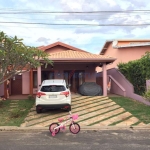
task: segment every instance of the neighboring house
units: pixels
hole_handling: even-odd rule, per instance
[[[129,97],[144,103],[148,105],[150,105],[150,103],[144,100],[143,97],[138,95],[134,93],[134,88],[132,84],[119,72],[117,65],[120,63],[126,63],[130,61],[136,60],[141,58],[145,53],[149,51],[150,53],[150,39],[148,40],[134,40],[131,39],[127,40],[120,40],[110,41],[106,41],[100,53],[100,55],[106,56],[105,55],[115,58],[117,58],[114,62],[108,65],[107,66],[107,80],[108,82],[111,81],[110,93],[112,93],[120,95],[127,97]],[[96,70],[98,72],[97,77],[98,84],[102,84],[101,83],[103,79],[102,69],[99,67],[97,67]]]
[[[133,60],[139,59],[146,53],[144,52],[150,51],[150,39],[148,40],[134,40],[131,39],[127,40],[120,40],[110,41],[106,41],[100,53],[100,55],[107,55],[112,57],[117,58],[113,63],[107,66],[107,69],[113,68],[117,68],[117,65],[122,62],[125,63],[126,63]],[[97,72],[99,72],[102,70],[99,68],[97,68]]]
[[[11,95],[27,94],[31,94],[31,95],[36,93],[42,81],[46,79],[62,79],[62,78],[66,80],[67,84],[71,84],[71,91],[74,92],[78,92],[78,89],[80,85],[84,82],[96,82],[96,70],[95,70],[97,66],[101,66],[103,69],[103,86],[102,84],[103,91],[103,95],[106,96],[107,94],[107,76],[106,65],[111,63],[116,60],[115,59],[115,58],[104,55],[99,55],[93,54],[88,52],[74,47],[60,42],[58,42],[45,46],[38,47],[45,52],[50,54],[49,59],[53,61],[54,65],[53,66],[49,65],[48,66],[47,68],[44,68],[44,65],[35,69],[33,69],[28,72],[18,75],[11,79],[10,90]],[[0,87],[5,89],[7,87],[4,85]],[[0,95],[4,94],[6,94],[1,92]],[[0,91],[4,91],[2,90],[0,89]],[[41,62],[42,64],[42,59]]]

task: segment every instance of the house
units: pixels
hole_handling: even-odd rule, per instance
[[[100,53],[100,55],[107,55],[111,56],[115,58],[117,58],[113,63],[107,66],[107,69],[113,68],[117,68],[117,65],[122,62],[122,63],[126,63],[133,60],[139,59],[146,53],[144,52],[150,51],[150,39],[148,40],[137,40],[130,39],[126,40],[122,40],[106,41]],[[98,68],[97,67],[97,72],[98,72],[102,69]]]
[[[38,48],[43,51],[50,54],[49,59],[53,61],[55,65],[48,65],[46,69],[43,64],[42,66],[41,66],[36,69],[32,69],[28,72],[21,74],[16,75],[15,77],[11,79],[10,85],[10,91],[11,95],[30,94],[32,94],[31,95],[36,93],[42,81],[46,79],[65,79],[67,84],[71,84],[71,92],[78,92],[78,89],[80,85],[84,82],[96,82],[96,72],[95,70],[97,66],[101,66],[103,71],[103,95],[107,96],[107,76],[106,65],[111,63],[115,61],[115,58],[104,55],[100,55],[94,54],[88,52],[74,47],[61,42],[57,42],[46,46],[42,46]],[[1,86],[1,91],[0,95],[4,94],[5,95],[6,84],[2,85]],[[43,63],[42,61],[41,59],[41,63]]]
[[[127,40],[117,40],[111,41],[113,40],[107,41],[106,41],[100,53],[100,55],[104,55],[102,56],[108,55],[114,58],[117,58],[114,62],[107,65],[107,82],[110,81],[111,81],[110,93],[115,93],[113,94],[121,95],[125,97],[129,97],[133,99],[137,100],[147,105],[150,105],[150,103],[146,101],[142,98],[144,97],[138,95],[134,93],[134,88],[132,84],[122,75],[118,69],[117,65],[120,63],[127,63],[127,62],[139,59],[146,53],[144,52],[150,51],[150,39],[148,40],[135,40],[129,39]],[[98,72],[97,74],[97,78],[98,84],[102,84],[101,83],[103,79],[102,69],[99,67],[97,67],[96,70]]]

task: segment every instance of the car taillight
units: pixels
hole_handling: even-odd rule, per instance
[[[60,95],[65,95],[67,98],[69,95],[69,91],[64,91],[66,92],[61,92]]]
[[[43,95],[47,95],[46,94],[41,92],[37,92],[36,96],[39,98]]]

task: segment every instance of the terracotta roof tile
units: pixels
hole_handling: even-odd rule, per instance
[[[53,59],[54,58],[58,58],[62,59],[65,58],[63,59],[68,58],[77,59],[75,58],[79,59],[78,58],[92,59],[96,58],[94,59],[98,59],[102,58],[100,59],[114,58],[109,56],[103,55],[94,54],[87,52],[82,52],[70,50],[65,50],[67,51],[58,52],[50,54],[49,58]]]

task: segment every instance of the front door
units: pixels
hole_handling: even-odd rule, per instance
[[[69,84],[71,85],[70,89],[72,93],[73,92],[77,93],[80,85],[85,81],[84,72],[83,70],[70,70],[68,71],[64,71],[64,78],[66,82],[66,84],[70,85]]]
[[[12,78],[14,79],[11,79],[11,95],[21,95],[22,93],[22,75],[14,75],[16,76]]]

